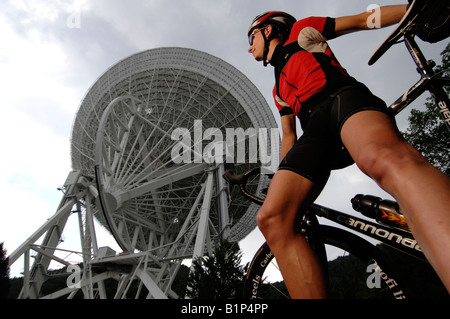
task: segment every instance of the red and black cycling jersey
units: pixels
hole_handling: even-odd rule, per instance
[[[317,17],[311,17],[297,21],[294,25],[289,38],[284,45],[277,46],[270,62],[275,68],[275,72],[276,84],[273,90],[273,94],[276,105],[281,115],[290,114],[294,114],[298,116],[302,105],[312,97],[336,88],[354,83],[355,81],[340,64],[327,44],[327,40],[335,38],[335,21],[333,18]]]

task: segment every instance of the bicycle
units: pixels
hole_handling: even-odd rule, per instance
[[[371,219],[361,218],[319,205],[313,204],[298,223],[297,230],[305,236],[324,267],[325,272],[330,278],[333,271],[328,264],[328,251],[325,245],[341,249],[355,256],[352,260],[352,275],[356,275],[356,264],[360,266],[359,273],[362,277],[357,281],[359,285],[358,289],[365,288],[364,296],[358,297],[379,298],[389,297],[397,299],[405,299],[408,295],[408,288],[403,275],[399,269],[390,262],[389,258],[379,247],[358,235],[364,235],[424,262],[428,263],[411,233],[396,202],[368,195],[357,194],[351,201],[353,209]],[[397,114],[405,108],[426,90],[430,91],[441,110],[448,105],[448,97],[442,86],[450,84],[449,79],[441,72],[435,75],[433,62],[426,60],[414,39],[414,24],[421,12],[419,5],[414,1],[406,14],[395,30],[380,47],[370,59],[369,64],[373,64],[393,45],[402,37],[412,57],[418,66],[417,70],[422,79],[390,106],[392,113]],[[280,282],[266,284],[262,283],[269,271],[269,266],[274,257],[268,245],[264,243],[257,251],[251,262],[245,280],[244,299],[273,298],[273,295],[268,293],[269,286],[285,297],[289,297],[287,290]],[[230,169],[223,175],[230,188],[229,193],[231,197],[233,185],[237,185],[245,198],[259,205],[264,202],[264,193],[259,186],[261,179],[255,177],[261,173],[261,168],[255,168],[237,176]],[[319,222],[319,217],[331,221],[342,227],[329,226]],[[333,279],[329,279],[329,285],[333,285]],[[247,184],[254,185],[249,191]],[[336,283],[337,287],[343,283]],[[255,179],[253,183],[248,182]]]
[[[424,11],[430,8],[426,7],[433,5],[433,1],[421,0],[414,0],[411,4],[408,11],[391,34],[387,38],[374,53],[369,60],[369,65],[372,65],[380,59],[393,45],[404,42],[406,47],[417,67],[417,71],[420,76],[420,80],[415,84],[394,102],[390,105],[390,109],[393,115],[397,115],[399,113],[426,91],[430,91],[435,103],[439,108],[440,114],[448,129],[450,129],[450,123],[449,98],[443,87],[450,85],[450,78],[444,74],[450,70],[443,70],[438,73],[434,73],[435,62],[431,60],[427,60],[420,49],[415,40],[418,23],[423,23],[420,19]],[[448,35],[450,32],[450,28],[445,30]]]

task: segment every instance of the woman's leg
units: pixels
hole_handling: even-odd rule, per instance
[[[291,297],[295,299],[300,298],[326,298],[325,280],[319,262],[303,236],[295,232],[294,227],[295,222],[305,207],[309,206],[314,201],[321,191],[309,180],[289,170],[279,170],[272,179],[266,199],[258,214],[258,225],[275,257]]]
[[[375,111],[363,111],[352,116],[344,124],[341,131],[342,141],[360,169],[376,181],[378,185],[394,197],[398,202],[412,232],[426,256],[450,293],[450,210],[448,202],[450,197],[450,179],[431,165],[426,159],[403,139],[391,119],[383,113]]]

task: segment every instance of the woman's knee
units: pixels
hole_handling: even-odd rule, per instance
[[[401,180],[409,170],[415,170],[424,165],[429,165],[425,158],[412,147],[405,143],[400,143],[397,145],[390,145],[388,146],[380,144],[375,143],[365,146],[359,157],[355,161],[359,168],[366,174],[376,181],[382,187],[388,183],[395,183],[395,181]]]
[[[263,235],[275,227],[279,222],[277,220],[280,218],[277,218],[276,214],[270,208],[266,208],[266,205],[263,205],[260,209],[258,213],[256,218],[258,227],[261,231]]]
[[[257,217],[257,223],[258,227],[264,236],[268,243],[278,241],[290,233],[290,231],[294,229],[293,223],[286,219],[284,215],[281,211],[269,205],[263,205],[259,211]]]
[[[297,174],[287,170],[281,170],[276,173],[272,180],[266,199],[257,216],[257,223],[259,228],[266,239],[267,242],[283,242],[290,239],[295,233],[295,224],[296,220],[302,213],[304,207],[308,207],[317,197],[320,191],[311,181]]]

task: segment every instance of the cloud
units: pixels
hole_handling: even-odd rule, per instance
[[[312,15],[328,15],[333,16],[354,14],[364,11],[371,1],[350,0],[342,1],[301,1],[281,0],[276,2],[265,0],[257,1],[223,0],[166,1],[160,0],[97,0],[93,1],[47,0],[32,1],[20,0],[8,0],[0,3],[0,82],[3,114],[0,118],[0,139],[2,146],[0,189],[3,199],[3,221],[0,225],[0,241],[6,241],[9,253],[55,212],[62,195],[55,190],[63,183],[70,170],[70,137],[73,119],[84,96],[96,79],[112,65],[136,52],[166,46],[176,46],[192,48],[212,54],[232,64],[245,74],[260,90],[277,116],[272,100],[273,70],[255,62],[247,52],[248,47],[246,32],[251,21],[257,14],[274,9],[287,11],[300,18]],[[343,65],[354,75],[388,102],[392,102],[418,79],[415,68],[406,50],[400,45],[381,59],[375,66],[369,67],[367,62],[371,54],[393,29],[391,28],[359,33],[331,41],[330,45]],[[334,174],[320,199],[326,206],[348,207],[350,198],[358,192],[378,192],[376,186],[354,167]],[[421,47],[428,58],[440,59],[439,55],[446,43],[433,46],[427,45]],[[66,23],[78,13],[80,25],[72,28]],[[390,0],[379,0],[380,5],[392,4]]]

